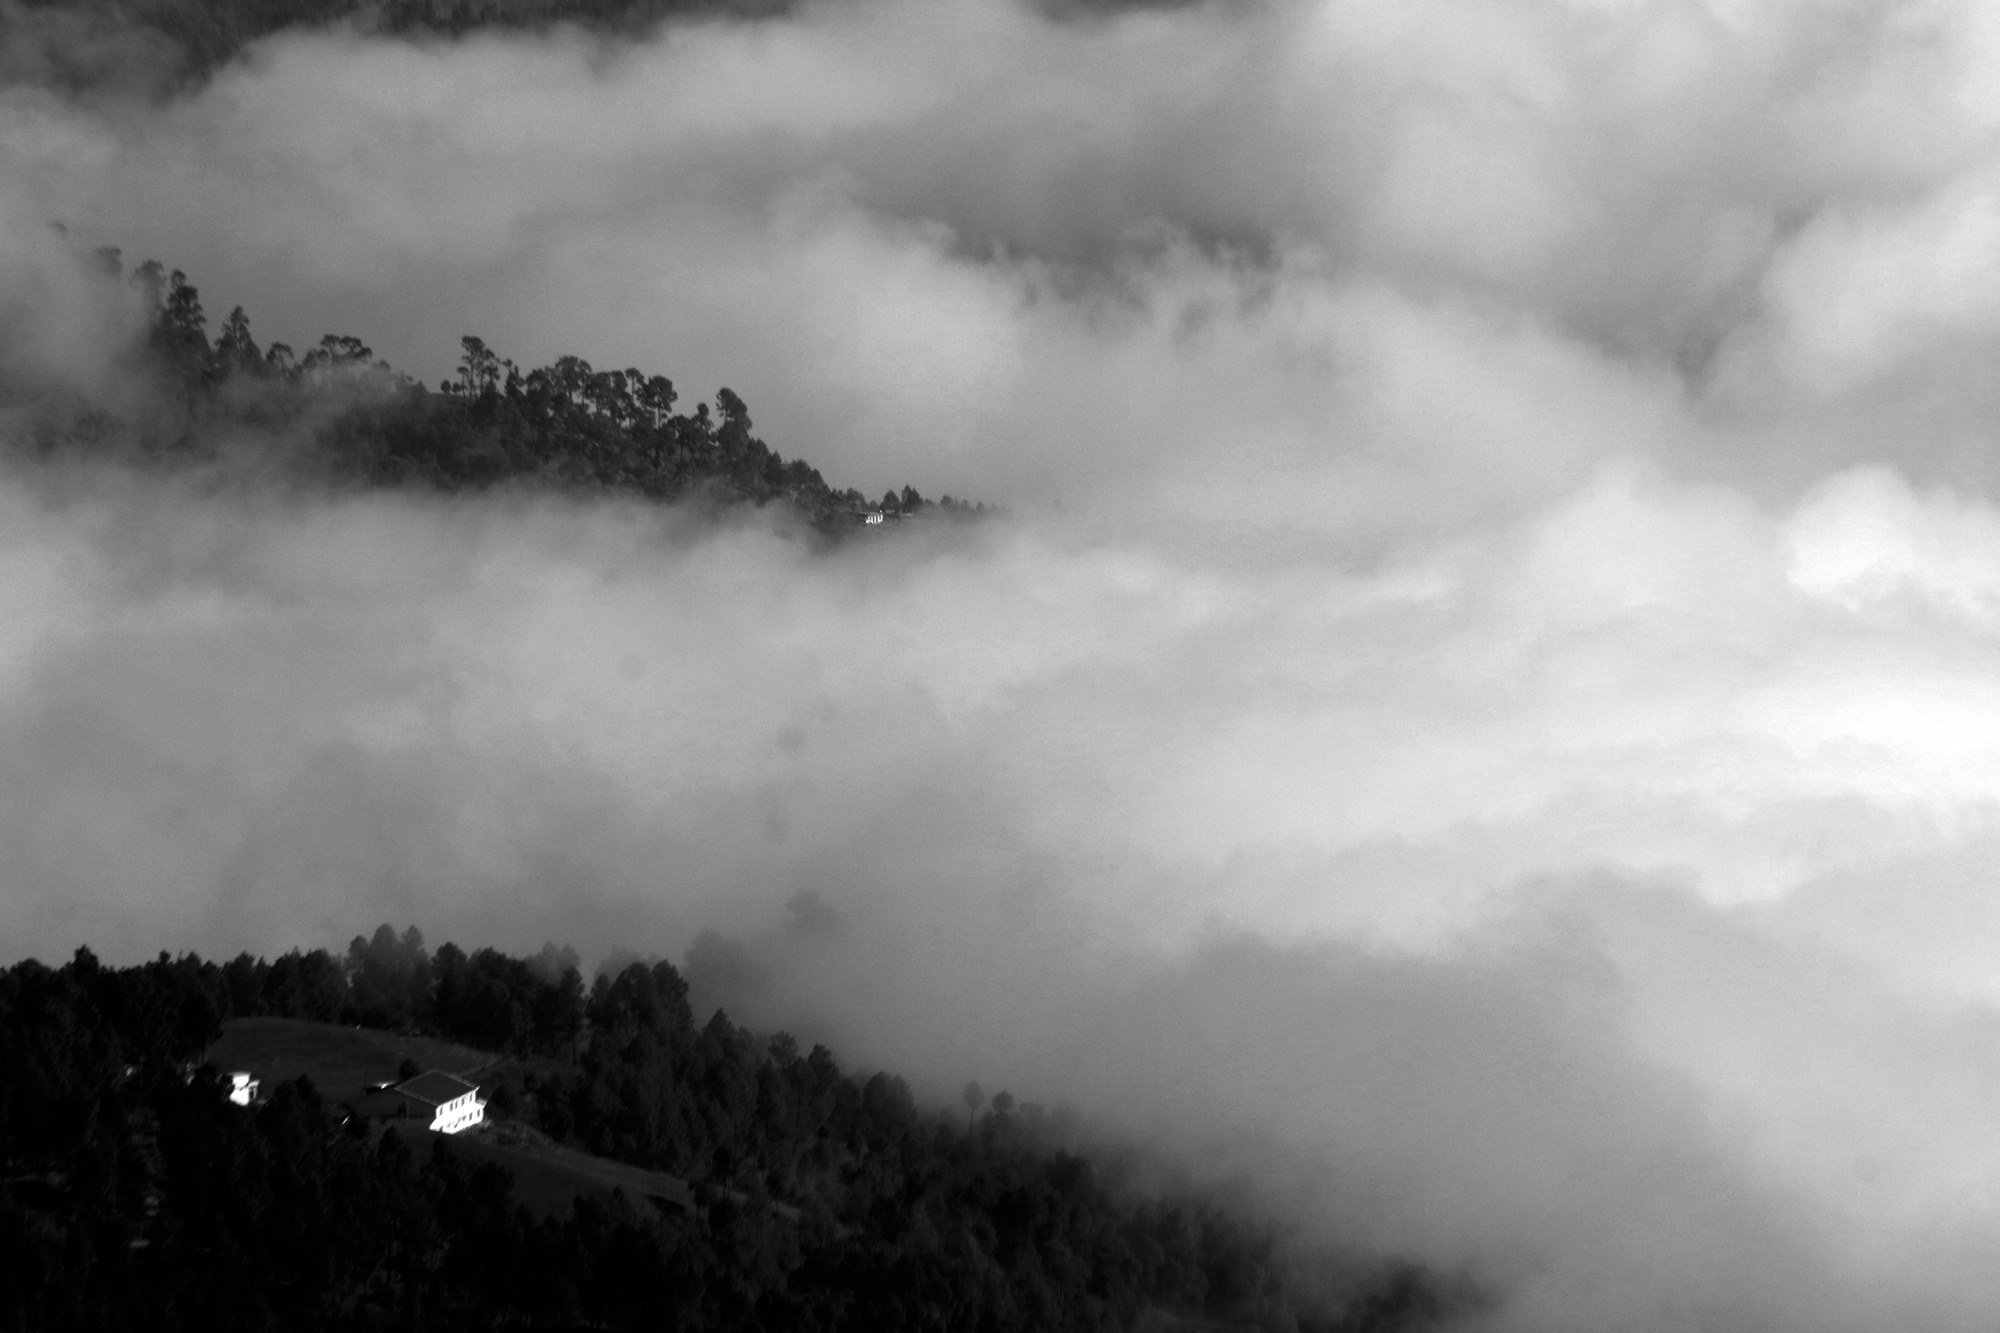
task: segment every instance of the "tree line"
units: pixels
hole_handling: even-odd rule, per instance
[[[699,1023],[672,965],[635,963],[584,984],[573,953],[551,947],[527,958],[442,945],[384,926],[337,957],[324,950],[214,963],[189,954],[113,969],[82,948],[60,969],[24,960],[0,977],[0,1328],[613,1328],[861,1330],[1247,1329],[1355,1333],[1431,1326],[1464,1305],[1467,1292],[1408,1263],[1303,1262],[1278,1229],[1195,1195],[1148,1194],[1053,1140],[1039,1116],[1000,1097],[977,1119],[920,1108],[901,1078],[844,1072],[827,1049],[737,1027],[720,1011]],[[247,1111],[229,1104],[219,1074],[199,1063],[229,1018],[258,1014],[349,1022],[365,1019],[512,1052],[491,1107],[585,1151],[685,1176],[702,1204],[693,1214],[667,1214],[616,1193],[540,1219],[520,1206],[502,1167],[468,1164],[443,1145],[420,1153],[394,1130],[374,1136],[302,1078]]]
[[[90,257],[98,279],[127,287],[141,304],[145,336],[123,358],[126,371],[153,387],[151,411],[130,421],[65,399],[62,411],[45,411],[31,439],[38,453],[113,452],[168,466],[197,462],[230,467],[272,469],[336,484],[463,491],[516,486],[694,502],[712,510],[777,504],[826,534],[851,533],[867,514],[968,518],[986,509],[946,496],[933,503],[909,485],[872,502],[855,489],[835,490],[804,459],[785,459],[755,434],[747,403],[727,386],[685,411],[672,380],[637,369],[601,370],[573,355],[525,371],[474,335],[463,338],[457,374],[432,388],[394,370],[357,336],[330,333],[302,353],[281,341],[260,347],[243,307],[233,309],[212,336],[198,290],[183,274],[149,260],[126,274],[120,252],[106,247]],[[245,438],[259,442],[253,457],[240,448]]]
[[[196,86],[255,40],[287,30],[319,30],[339,25],[366,32],[415,37],[452,37],[480,30],[540,31],[562,22],[612,34],[640,34],[665,19],[722,16],[765,17],[791,10],[795,0],[25,0],[14,14],[0,10],[0,30],[42,14],[69,20],[68,38],[88,55],[95,54],[87,40],[139,31],[172,44],[168,89]],[[62,62],[55,72],[73,85],[89,86],[113,71],[85,57]]]
[[[758,18],[778,17],[797,9],[798,0],[24,0],[14,11],[0,10],[0,39],[25,16],[49,15],[68,21],[62,35],[77,51],[53,62],[52,74],[72,86],[91,86],[134,73],[105,58],[119,36],[141,33],[170,45],[171,68],[147,72],[169,92],[198,86],[253,41],[282,32],[342,27],[368,33],[418,38],[453,38],[480,31],[537,32],[565,23],[604,35],[636,37],[671,19]],[[1096,19],[1125,10],[1177,8],[1195,0],[1034,0],[1035,6],[1053,18]]]

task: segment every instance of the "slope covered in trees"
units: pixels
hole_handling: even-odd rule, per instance
[[[1053,1142],[1037,1115],[1001,1102],[975,1122],[921,1110],[896,1076],[847,1074],[828,1051],[740,1029],[719,1012],[699,1023],[674,967],[636,964],[585,987],[572,957],[424,948],[420,935],[383,928],[338,959],[323,951],[215,964],[189,955],[113,970],[83,950],[58,970],[27,960],[0,973],[0,1252],[0,1328],[601,1327],[1002,1330],[1177,1328],[1352,1331],[1428,1327],[1456,1306],[1455,1289],[1406,1264],[1300,1263],[1277,1231],[1197,1198],[1148,1196]],[[695,1183],[696,1212],[666,1213],[626,1199],[580,1197],[565,1215],[540,1219],[518,1205],[504,1169],[467,1163],[443,1145],[420,1155],[395,1130],[373,1136],[304,1080],[277,1086],[263,1105],[240,1110],[201,1058],[227,1018],[251,1014],[366,1019],[487,1043],[521,1055],[492,1108],[601,1155],[677,1172]]]
[[[75,86],[134,76],[135,71],[114,62],[89,60],[121,36],[142,35],[152,38],[149,61],[166,63],[144,71],[150,81],[164,75],[168,88],[197,83],[257,39],[283,31],[323,29],[338,24],[362,31],[405,36],[454,36],[477,30],[533,30],[564,22],[612,32],[637,33],[664,19],[722,16],[762,17],[790,10],[793,0],[26,0],[17,8],[0,9],[0,37],[15,43],[42,42],[50,48],[38,73]]]
[[[454,37],[477,31],[538,31],[562,23],[610,34],[639,35],[667,19],[770,18],[796,9],[798,0],[25,0],[16,8],[0,8],[0,45],[42,45],[46,52],[34,64],[40,77],[76,86],[138,78],[165,91],[197,84],[256,40],[285,31],[314,31],[341,25],[357,31],[407,37]],[[1175,8],[1198,0],[1041,0],[1039,7],[1052,16],[1089,19],[1128,9]],[[132,43],[114,53],[120,38],[149,37],[144,70],[131,69]]]
[[[715,509],[777,505],[830,535],[854,530],[867,515],[966,517],[984,509],[952,499],[928,502],[911,486],[872,502],[853,489],[836,491],[803,459],[785,459],[754,434],[748,405],[726,386],[685,412],[671,380],[633,368],[601,371],[576,356],[524,371],[476,337],[464,337],[458,374],[432,389],[393,370],[355,336],[329,334],[301,355],[284,343],[259,346],[243,308],[233,309],[212,336],[198,291],[183,274],[149,261],[127,275],[116,250],[92,256],[95,280],[127,289],[140,302],[145,336],[122,354],[123,374],[152,390],[122,417],[69,395],[46,404],[30,436],[41,455],[119,451],[155,464],[204,462],[349,485],[464,490],[526,485],[578,493],[614,492],[658,500],[688,500]]]

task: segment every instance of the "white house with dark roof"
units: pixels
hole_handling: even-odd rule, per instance
[[[357,1109],[371,1117],[421,1121],[427,1129],[444,1133],[456,1133],[483,1122],[485,1102],[478,1098],[478,1086],[441,1071],[431,1070],[398,1084],[371,1089],[361,1100]]]

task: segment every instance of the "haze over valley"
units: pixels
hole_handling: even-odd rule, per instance
[[[2000,971],[2000,466],[2000,22],[1972,0],[1226,0],[1150,7],[973,0],[825,0],[796,6],[415,21],[370,11],[189,51],[187,32],[112,5],[0,7],[0,962],[330,949],[381,921],[526,955],[553,939],[595,964],[672,961],[697,1013],[832,1046],[849,1068],[900,1070],[923,1106],[951,1107],[968,1078],[1074,1114],[1333,1250],[1405,1257],[1485,1293],[1440,1326],[1498,1330],[1991,1330],[2000,1319]],[[761,441],[871,509],[885,489],[984,501],[984,516],[831,528],[773,479],[750,494],[611,484],[286,470],[337,436],[349,389],[194,399],[138,352],[157,313],[90,258],[101,246],[185,272],[215,336],[240,305],[261,347],[358,337],[363,405],[457,377],[467,334],[526,369],[569,357],[671,377],[684,414],[740,394]]]

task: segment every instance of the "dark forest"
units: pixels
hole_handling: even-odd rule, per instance
[[[922,1109],[895,1074],[845,1072],[827,1049],[740,1028],[719,1010],[700,1020],[673,965],[635,963],[586,985],[567,950],[519,959],[491,949],[425,948],[420,933],[382,927],[338,957],[324,950],[214,963],[189,954],[115,969],[82,948],[60,969],[24,960],[0,975],[0,1254],[0,1326],[11,1329],[614,1328],[857,1330],[1255,1329],[1353,1333],[1422,1327],[1464,1303],[1465,1291],[1403,1262],[1305,1261],[1279,1228],[1200,1196],[1140,1190],[1117,1165],[1067,1147],[1046,1112],[968,1087],[964,1112]],[[693,1210],[661,1209],[617,1191],[540,1218],[519,1203],[507,1170],[370,1125],[304,1078],[274,1086],[253,1107],[234,1106],[206,1053],[232,1018],[278,1016],[436,1033],[495,1053],[488,1094],[495,1123],[517,1122],[595,1155],[674,1173],[690,1183]]]
[[[42,458],[95,457],[162,468],[204,467],[238,479],[347,488],[416,488],[435,492],[521,488],[579,496],[622,495],[653,501],[681,501],[710,514],[764,510],[827,538],[916,518],[964,520],[987,509],[949,496],[932,502],[908,485],[872,501],[854,489],[835,490],[803,458],[786,459],[754,434],[747,404],[726,386],[685,412],[671,380],[636,368],[602,371],[573,355],[525,372],[474,336],[463,337],[458,374],[432,389],[379,360],[359,337],[330,333],[301,354],[282,342],[260,347],[243,308],[233,309],[212,336],[198,290],[183,273],[149,260],[127,274],[117,250],[100,250],[83,259],[100,282],[138,300],[142,330],[117,358],[130,383],[145,388],[140,410],[114,414],[75,390],[38,393],[30,448]]]

